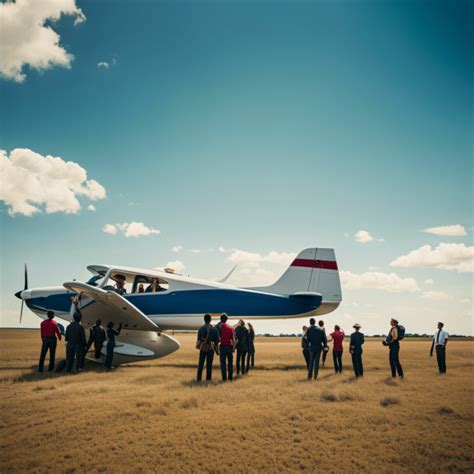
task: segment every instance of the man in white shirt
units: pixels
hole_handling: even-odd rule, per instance
[[[434,335],[430,352],[430,356],[433,357],[433,349],[436,348],[437,364],[438,362],[439,373],[442,374],[446,373],[446,347],[448,340],[448,333],[443,330],[444,325],[441,321],[438,324],[438,331],[436,331]]]

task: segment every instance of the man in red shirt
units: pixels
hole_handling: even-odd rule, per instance
[[[235,342],[234,328],[227,323],[228,317],[225,313],[220,316],[221,323],[218,325],[220,337],[220,344],[219,348],[220,354],[220,363],[222,376],[222,380],[226,382],[227,378],[231,381],[233,380],[233,354]],[[227,367],[225,366],[227,361]]]
[[[343,345],[343,341],[345,336],[344,331],[340,329],[339,325],[335,325],[334,330],[330,335],[332,337],[333,345],[333,352],[334,368],[336,373],[342,373],[342,363]]]
[[[54,320],[53,322],[54,315],[54,311],[48,311],[47,314],[48,319],[44,320],[40,325],[41,331],[42,345],[38,369],[41,374],[43,371],[45,358],[48,351],[50,352],[50,358],[48,370],[50,373],[54,370],[57,339],[61,340],[61,333],[58,326]]]

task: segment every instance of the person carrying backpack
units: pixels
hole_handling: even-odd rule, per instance
[[[390,321],[391,328],[388,334],[386,339],[383,341],[383,345],[389,347],[389,359],[392,377],[396,377],[398,372],[399,378],[403,379],[404,375],[403,369],[399,359],[400,345],[399,341],[403,339],[405,334],[405,328],[399,324],[396,319],[392,318]]]

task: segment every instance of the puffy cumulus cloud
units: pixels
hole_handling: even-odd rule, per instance
[[[371,235],[368,231],[363,230],[359,230],[358,232],[354,234],[354,237],[356,241],[364,244],[373,241],[383,242],[385,240],[382,238],[376,238]]]
[[[74,0],[18,0],[14,2],[0,3],[0,75],[6,78],[21,83],[27,78],[22,68],[27,64],[31,69],[44,70],[57,66],[70,68],[74,56],[67,52],[60,44],[60,36],[53,30],[54,22],[60,19],[61,15],[70,15],[75,18],[74,25],[78,24],[85,20],[85,16]]]
[[[96,211],[96,207],[94,205],[90,204],[89,206],[88,204],[87,210],[94,212]]]
[[[450,225],[435,227],[427,228],[423,230],[423,232],[437,235],[446,236],[465,236],[467,235],[466,231],[464,227],[458,224],[454,225]]]
[[[183,246],[181,245],[177,245],[173,247],[172,246],[172,251],[176,253],[178,253],[183,250]]]
[[[423,281],[425,282],[422,282],[426,285],[432,285],[434,284],[434,280],[431,278],[429,278]]]
[[[44,156],[29,149],[17,149],[12,150],[9,156],[5,150],[0,150],[0,200],[6,204],[10,215],[20,214],[28,216],[41,212],[43,208],[48,213],[61,212],[70,213],[77,213],[81,207],[78,197],[84,196],[92,200],[104,199],[106,195],[105,188],[95,180],[88,180],[86,170],[76,163],[71,161],[66,162],[61,157]]]
[[[340,273],[343,289],[353,290],[356,289],[372,289],[381,290],[394,293],[399,293],[403,292],[414,293],[420,291],[417,283],[414,278],[402,278],[394,273],[371,272],[367,272],[360,274],[353,273],[349,271],[341,271]]]
[[[108,69],[110,68],[110,64],[108,62],[104,61],[101,61],[97,63],[97,67],[100,69]]]
[[[425,291],[421,296],[421,298],[436,301],[437,301],[449,300],[453,298],[449,295],[443,292],[437,291]]]
[[[128,238],[131,237],[135,237],[146,236],[154,234],[160,234],[160,230],[148,227],[143,223],[133,221],[129,223],[115,224],[107,224],[103,226],[102,231],[111,235],[115,235],[119,232],[123,233],[124,236]]]
[[[174,270],[178,273],[183,273],[185,270],[185,265],[182,261],[178,260],[174,260],[176,261],[171,261],[166,264],[165,268],[170,268]]]
[[[296,256],[295,253],[278,252],[272,251],[265,255],[263,254],[253,252],[249,252],[237,249],[233,249],[227,260],[232,263],[248,267],[257,267],[264,263],[270,263],[280,265],[289,265]]]
[[[461,272],[474,272],[474,246],[467,247],[463,244],[447,243],[441,243],[435,249],[429,245],[425,245],[405,255],[399,257],[389,264],[394,267],[411,268],[418,267],[430,267]]]

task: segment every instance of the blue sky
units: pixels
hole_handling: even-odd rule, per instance
[[[22,286],[22,263],[28,261],[31,286],[57,285],[72,278],[87,279],[87,264],[109,262],[152,268],[179,260],[190,275],[221,278],[237,260],[236,249],[260,255],[296,253],[307,246],[334,247],[343,276],[343,305],[326,320],[349,328],[356,320],[370,333],[385,331],[388,317],[396,314],[410,332],[431,332],[439,319],[445,321],[447,331],[472,334],[472,254],[473,210],[472,159],[473,61],[472,48],[473,8],[471,2],[269,2],[222,2],[84,1],[60,0],[68,6],[58,21],[44,20],[59,36],[59,46],[74,59],[39,70],[31,63],[22,64],[23,82],[4,72],[0,82],[0,147],[9,161],[13,150],[26,148],[42,157],[50,155],[79,165],[106,190],[107,198],[92,201],[83,194],[79,213],[47,212],[42,204],[34,215],[9,214],[8,195],[1,205],[1,324],[15,324],[20,304],[12,294]],[[255,255],[243,260],[232,281],[236,284],[271,282],[286,266],[284,260],[255,264]],[[161,233],[137,237],[102,232],[104,224],[139,222]],[[297,332],[303,321],[293,320],[276,323],[260,323],[259,332]],[[404,266],[389,264],[427,244],[432,249],[412,256]],[[423,228],[461,225],[463,233],[445,228],[429,234]],[[354,236],[362,229],[375,238],[362,244]],[[393,287],[387,292],[387,275],[396,274]],[[31,315],[24,324],[37,326],[40,322]],[[85,17],[75,25],[79,8]],[[91,203],[97,211],[86,210]]]

